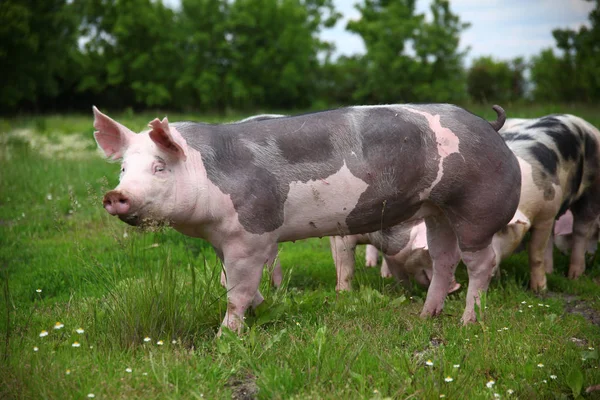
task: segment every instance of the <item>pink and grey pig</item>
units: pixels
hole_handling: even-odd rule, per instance
[[[150,220],[163,220],[181,233],[208,240],[224,262],[228,303],[223,325],[237,331],[241,329],[246,309],[263,301],[258,288],[264,265],[273,263],[277,255],[277,243],[314,237],[368,233],[419,218],[425,219],[434,271],[421,315],[430,316],[441,313],[457,263],[463,258],[470,276],[463,319],[465,323],[475,320],[474,306],[480,292],[487,289],[496,260],[491,243],[493,234],[509,222],[518,206],[520,187],[519,163],[497,132],[504,122],[504,111],[496,106],[499,120],[490,123],[457,106],[445,104],[411,104],[407,105],[358,106],[288,117],[223,124],[185,122],[171,123],[166,119],[150,121],[149,130],[136,134],[94,108],[95,140],[109,158],[122,159],[120,184],[104,196],[104,208],[132,226]]]

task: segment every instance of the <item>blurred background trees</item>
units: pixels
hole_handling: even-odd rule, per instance
[[[532,59],[496,60],[491,56],[476,58],[467,69],[465,62],[466,52],[459,49],[460,36],[470,25],[453,13],[448,0],[430,0],[430,18],[416,12],[415,0],[355,0],[362,18],[348,22],[346,29],[359,35],[365,43],[366,54],[332,58],[333,44],[321,40],[319,33],[337,22],[340,16],[330,0],[183,0],[177,9],[168,8],[159,0],[2,0],[0,4],[0,102],[2,113],[89,110],[91,104],[118,109],[129,107],[205,111],[326,108],[346,104],[365,104],[438,101],[463,104],[470,101],[506,103],[526,100],[562,102],[598,102],[600,98],[600,0],[594,0],[595,8],[590,15],[591,28],[553,30],[557,50],[546,49]]]

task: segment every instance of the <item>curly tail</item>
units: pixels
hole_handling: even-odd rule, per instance
[[[498,105],[494,105],[492,108],[497,114],[497,119],[494,121],[490,122],[488,121],[495,131],[496,129],[497,133],[502,127],[504,124],[506,120],[506,114],[503,108]]]

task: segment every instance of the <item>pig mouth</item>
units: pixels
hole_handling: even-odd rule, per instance
[[[139,226],[141,221],[139,215],[135,214],[130,214],[128,215],[119,215],[118,218],[122,221],[132,226]]]

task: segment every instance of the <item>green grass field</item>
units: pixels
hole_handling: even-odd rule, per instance
[[[272,290],[265,275],[261,289],[267,301],[247,318],[248,327],[240,338],[227,332],[219,339],[214,339],[226,307],[226,293],[219,283],[220,266],[209,244],[164,228],[142,233],[109,216],[101,207],[102,194],[117,184],[119,165],[105,162],[94,147],[91,109],[89,115],[20,117],[0,120],[0,378],[0,399],[132,399],[199,399],[203,398],[268,399],[385,399],[475,399],[504,398],[541,399],[600,398],[600,391],[585,393],[587,387],[600,384],[600,267],[594,264],[578,282],[565,279],[568,258],[555,252],[556,272],[549,277],[549,292],[538,296],[529,291],[526,253],[515,255],[502,264],[502,277],[493,282],[487,296],[484,322],[462,327],[459,320],[463,310],[465,289],[448,297],[443,316],[425,321],[418,316],[426,293],[417,287],[408,292],[390,279],[380,279],[377,270],[364,268],[364,253],[359,252],[353,292],[335,293],[335,274],[327,237],[280,245],[280,257],[285,273],[284,287]],[[598,108],[553,106],[505,108],[510,117],[532,117],[554,112],[573,112],[600,127]],[[108,114],[135,130],[141,130],[153,118],[164,114]],[[168,115],[171,121],[186,119],[217,121],[221,118],[186,115]],[[478,106],[471,111],[494,120],[492,109]],[[466,270],[460,266],[456,280],[467,285]]]

